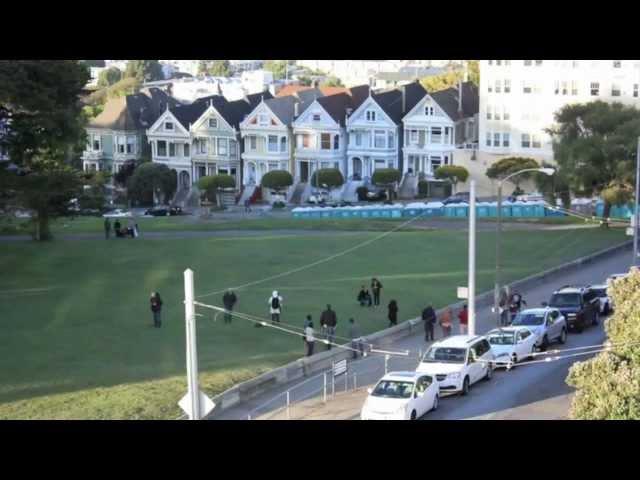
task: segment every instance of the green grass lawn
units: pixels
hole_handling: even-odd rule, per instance
[[[261,237],[188,239],[87,241],[3,244],[0,250],[0,352],[0,418],[175,418],[181,414],[176,403],[186,390],[184,341],[183,270],[189,266],[195,270],[196,296],[277,274],[339,252],[377,234],[361,233],[348,236],[291,236],[266,233]],[[311,312],[315,325],[326,303],[332,303],[338,315],[338,335],[346,336],[348,316],[355,316],[366,333],[387,327],[386,309],[360,309],[355,300],[359,286],[377,275],[383,285],[383,305],[394,297],[399,303],[401,321],[416,316],[429,300],[437,307],[455,300],[455,286],[466,284],[467,240],[463,233],[446,231],[397,232],[346,256],[275,281],[238,291],[237,310],[266,317],[270,292],[276,288],[284,298],[283,322],[301,325],[306,314]],[[227,326],[208,311],[198,309],[198,349],[202,388],[211,396],[238,382],[302,356],[303,340],[266,328],[259,329],[239,318]],[[505,231],[503,247],[505,280],[520,278],[624,240],[623,230],[586,229],[544,232]],[[478,233],[477,292],[491,289],[494,277],[494,234]],[[152,290],[159,290],[164,300],[163,329],[152,329],[148,298]],[[201,299],[208,303],[221,304],[221,294]]]

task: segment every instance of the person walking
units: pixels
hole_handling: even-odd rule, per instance
[[[468,330],[468,311],[467,306],[468,305],[464,304],[462,310],[459,312],[458,317],[460,324],[460,334],[462,335],[466,335]]]
[[[245,209],[245,213],[247,213],[251,212],[250,204],[250,200],[248,197],[246,200],[245,198],[244,205]]]
[[[309,324],[305,328],[305,340],[307,348],[307,356],[309,357],[313,355],[315,341],[313,325],[313,321],[309,321]],[[310,318],[310,316],[307,317]]]
[[[398,307],[397,303],[395,300],[391,300],[388,306],[388,318],[390,322],[390,326],[392,326],[397,325],[397,321]]]
[[[152,292],[150,298],[150,307],[153,315],[154,327],[159,329],[161,326],[161,315],[162,301],[158,292]]]
[[[434,326],[436,322],[436,314],[431,304],[429,304],[422,312],[422,320],[424,321],[425,335],[425,342],[434,341]]]
[[[119,221],[120,220],[116,220],[114,224],[114,230],[116,237],[120,237],[123,236],[121,230],[121,225]]]
[[[373,278],[371,284],[371,289],[373,293],[373,302],[375,306],[379,306],[380,304],[380,299],[381,289],[383,288],[381,283],[380,282],[377,278]]]
[[[360,330],[354,319],[350,317],[349,322],[349,334],[351,341],[351,346],[353,354],[353,359],[358,359],[358,353],[359,351],[361,356],[364,356],[364,348]]]
[[[269,298],[268,303],[270,307],[270,311],[272,323],[280,323],[280,316],[281,312],[282,300],[283,300],[281,296],[279,296],[278,292],[274,290],[271,297]]]
[[[224,316],[224,323],[232,323],[232,312],[233,308],[237,301],[237,296],[231,290],[227,290],[223,297],[223,304],[226,310]]]
[[[305,344],[306,346],[306,328],[311,324],[312,320],[312,316],[309,314],[308,314],[303,324],[303,328],[302,329],[303,335],[302,337]]]
[[[369,307],[373,306],[372,305],[372,301],[371,296],[369,292],[365,287],[365,285],[362,285],[361,289],[358,295],[357,299],[360,304],[361,308],[368,304]]]
[[[452,315],[451,308],[447,307],[442,314],[440,318],[440,322],[439,322],[443,332],[443,337],[448,337],[451,333],[452,323]]]
[[[330,350],[335,336],[335,331],[337,323],[337,317],[335,312],[331,309],[331,305],[328,304],[326,310],[322,312],[320,319],[320,323],[321,327],[325,332],[326,338],[328,341],[327,350]]]
[[[111,223],[108,217],[106,217],[104,222],[105,238],[106,239],[108,240],[110,237],[111,231],[111,227],[112,229]]]

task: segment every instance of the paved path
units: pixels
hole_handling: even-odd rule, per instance
[[[466,419],[477,418],[508,419],[546,419],[566,417],[570,402],[571,390],[565,383],[569,367],[574,361],[586,360],[587,355],[548,363],[524,365],[507,372],[497,371],[492,381],[476,383],[467,397],[453,396],[442,399],[438,411],[429,413],[424,419]],[[609,274],[628,271],[630,251],[626,249],[605,259],[591,263],[578,270],[556,276],[550,283],[522,292],[530,307],[536,306],[548,300],[554,288],[567,284],[583,284],[603,282]],[[250,412],[254,418],[266,415],[285,405],[285,392],[301,382],[296,382],[273,390],[253,400],[222,413],[220,419],[246,419]],[[337,397],[321,408],[314,407],[312,417],[317,418],[356,418],[366,394],[361,391],[354,394]],[[372,357],[351,363],[351,371],[357,373],[357,387],[375,383],[384,374],[384,360],[379,357]],[[590,328],[582,334],[570,333],[567,343],[561,348],[571,348],[602,343],[605,338],[602,321],[599,326]],[[310,397],[321,397],[324,379],[320,376],[291,391],[290,396],[291,403]],[[405,338],[385,348],[391,350],[401,350],[424,351],[427,347],[420,328],[417,335]],[[477,332],[481,334],[495,327],[495,319],[488,306],[477,310],[478,319]],[[418,362],[394,356],[389,363],[389,370],[414,369]],[[344,391],[343,380],[338,380],[337,391]],[[291,418],[303,418],[303,412],[299,411]],[[254,411],[269,400],[272,403]]]

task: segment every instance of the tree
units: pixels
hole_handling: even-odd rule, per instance
[[[388,191],[387,195],[388,201],[392,199],[391,193],[394,185],[398,183],[402,177],[401,173],[398,169],[388,168],[383,168],[381,169],[376,169],[372,176],[372,183],[377,186],[383,187]]]
[[[438,91],[453,87],[457,88],[459,82],[464,80],[465,69],[463,65],[458,64],[448,66],[446,71],[440,74],[427,77],[421,79],[421,83],[428,92]],[[468,80],[473,83],[478,87],[479,85],[479,62],[476,60],[466,60]]]
[[[213,60],[215,61],[201,60],[198,66],[198,74],[205,74],[218,77],[227,77],[231,76],[231,72],[230,63],[228,60]]]
[[[531,158],[519,157],[506,157],[494,163],[487,169],[486,174],[490,179],[501,180],[512,174],[521,170],[528,169],[541,168],[537,161]],[[519,189],[519,182],[530,177],[529,172],[513,177],[511,181],[516,185],[516,189]]]
[[[616,308],[612,316],[604,323],[608,339],[613,345],[612,350],[599,353],[596,357],[588,361],[574,363],[566,380],[567,384],[577,389],[569,413],[571,419],[601,420],[611,419],[615,420],[640,419],[640,322],[640,271],[634,267],[627,277],[616,280],[610,288],[612,298]]]
[[[541,175],[536,175],[534,178],[536,187],[544,196],[546,201],[550,204],[555,206],[559,197],[565,209],[571,209],[571,202],[570,187],[567,179],[563,171],[557,168],[557,166],[544,162],[542,162],[542,167],[547,168],[553,168],[557,170],[553,176]]]
[[[272,189],[279,193],[283,190],[292,185],[293,185],[293,177],[288,171],[284,170],[273,170],[268,172],[262,176],[261,186]]]
[[[235,180],[233,176],[222,174],[217,175],[201,177],[198,182],[198,186],[199,190],[203,191],[206,198],[209,202],[214,202],[218,205],[222,205],[219,196],[222,190],[226,188],[235,188]]]
[[[111,176],[110,173],[102,171],[97,171],[99,172],[83,173],[84,184],[82,193],[77,197],[79,206],[82,209],[102,210],[106,202],[105,194],[106,192],[106,186]]]
[[[329,76],[322,84],[322,86],[329,87],[342,87],[344,86],[340,79],[334,76]]]
[[[81,60],[78,62],[89,67],[103,68],[107,65],[106,64],[105,60]]]
[[[72,160],[84,150],[86,134],[84,128],[85,123],[80,96],[90,77],[86,66],[76,61],[37,60],[15,61],[0,61],[0,125],[7,126],[7,132],[3,137],[3,143],[7,148],[11,159],[26,175],[3,175],[12,192],[10,200],[34,211],[35,239],[42,240],[51,238],[48,222],[50,218],[68,213],[62,205],[66,199],[73,198],[78,182],[69,166]],[[42,190],[40,199],[36,198],[38,189]]]
[[[127,183],[127,191],[129,199],[144,204],[150,204],[154,202],[154,197],[159,199],[160,203],[164,203],[175,194],[177,187],[177,180],[175,172],[164,165],[150,162],[143,164],[136,168]]]
[[[344,178],[342,174],[339,169],[335,168],[329,168],[325,169],[319,169],[314,172],[311,179],[311,185],[317,187],[322,186],[331,189],[339,187],[344,184]]]
[[[604,201],[604,217],[608,217],[612,205],[625,203],[631,199],[635,180],[635,162],[637,139],[640,134],[640,110],[620,103],[609,103],[598,101],[584,104],[566,105],[555,114],[556,125],[546,131],[552,135],[554,155],[559,170],[566,178],[573,193],[585,195],[600,194]]]
[[[130,60],[127,64],[125,71],[124,77],[129,77],[136,78],[140,83],[152,81],[163,80],[164,78],[162,67],[158,61],[159,60]]]
[[[303,86],[311,86],[313,81],[311,77],[303,75],[304,76],[299,76],[298,79],[299,84]]]
[[[107,69],[100,72],[98,79],[98,86],[104,88],[112,85],[116,83],[121,80],[122,76],[122,72],[118,68],[114,67],[111,67]]]
[[[113,177],[116,184],[123,187],[127,185],[128,180],[133,174],[136,168],[136,164],[134,160],[125,162],[117,173],[115,173]]]
[[[444,165],[436,169],[435,173],[435,177],[439,179],[445,179],[450,181],[454,187],[460,182],[464,183],[468,179],[469,173],[467,169],[461,166],[449,165]]]
[[[272,72],[273,74],[274,80],[284,79],[286,77],[287,69],[287,65],[288,61],[284,60],[267,60],[264,64],[264,69]],[[288,63],[291,64],[291,62]]]

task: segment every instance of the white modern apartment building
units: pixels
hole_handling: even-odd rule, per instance
[[[527,156],[541,160],[551,160],[553,156],[551,138],[544,130],[554,125],[554,113],[567,104],[588,102],[598,100],[610,102],[614,101],[640,106],[639,88],[640,82],[640,61],[634,60],[481,60],[480,68],[479,150],[490,154]]]

